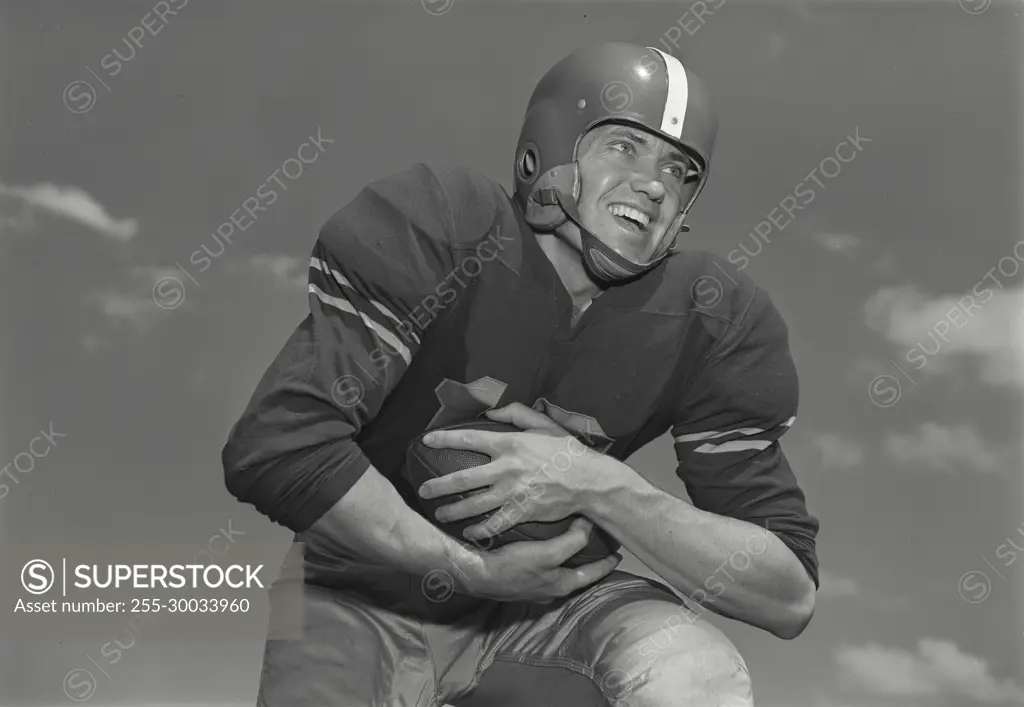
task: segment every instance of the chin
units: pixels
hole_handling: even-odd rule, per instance
[[[608,245],[619,255],[634,262],[647,262],[651,255],[647,236],[636,239],[623,238],[617,227],[613,227],[613,234],[609,237],[601,237],[602,241]],[[642,244],[635,244],[631,242],[633,240],[643,240]]]
[[[587,226],[589,231],[620,256],[634,262],[643,263],[648,261],[653,253],[650,247],[651,242],[657,242],[657,235],[639,235],[632,237],[623,233],[622,228],[615,222],[609,223],[602,219],[597,220],[596,227]],[[572,243],[578,250],[582,250],[582,238],[578,228],[574,227]],[[583,216],[585,226],[591,220]]]

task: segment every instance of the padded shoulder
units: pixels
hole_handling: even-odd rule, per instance
[[[439,164],[423,165],[433,176],[445,196],[448,207],[449,227],[453,246],[457,248],[472,248],[488,236],[510,208],[509,198],[499,185],[479,171],[459,165]]]

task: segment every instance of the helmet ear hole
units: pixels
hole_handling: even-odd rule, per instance
[[[528,183],[533,181],[537,177],[539,158],[537,148],[532,144],[526,146],[516,164],[518,175],[521,180]]]

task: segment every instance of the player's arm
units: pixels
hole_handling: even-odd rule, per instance
[[[513,543],[490,552],[457,542],[407,507],[393,486],[371,467],[347,494],[312,527],[314,541],[341,542],[349,552],[371,563],[395,567],[415,576],[429,578],[437,592],[449,588],[470,595],[501,601],[549,601],[593,584],[613,570],[621,558],[615,555],[574,569],[563,568],[561,564],[587,546],[593,524],[582,517],[574,522],[568,532],[549,540]]]
[[[373,420],[417,353],[422,337],[439,312],[437,291],[455,267],[454,228],[458,213],[475,194],[456,174],[419,166],[373,183],[330,219],[321,230],[310,259],[308,298],[310,310],[265,374],[240,419],[234,424],[222,454],[227,490],[274,521],[300,534],[319,526],[330,528],[332,539],[343,546],[354,539],[341,531],[350,524],[323,518],[345,513],[374,537],[383,536],[376,524],[401,528],[412,540],[394,536],[370,549],[375,558],[402,565],[420,551],[437,561],[443,535],[407,507],[389,481],[374,469],[355,441],[363,427]],[[339,504],[359,485],[358,491],[347,504]]]
[[[297,533],[305,531],[340,500],[371,466],[354,440],[362,428],[372,420],[416,353],[423,330],[412,325],[412,315],[452,265],[446,197],[433,172],[421,165],[371,184],[328,220],[319,233],[309,264],[308,312],[260,381],[243,414],[231,430],[222,454],[226,487],[236,498]]]
[[[804,498],[778,440],[791,425],[797,409],[798,384],[784,323],[764,292],[756,289],[743,316],[719,342],[681,402],[673,430],[680,478],[684,481],[693,505],[652,486],[632,470],[611,475],[612,484],[596,495],[588,514],[677,590],[715,612],[764,629],[784,639],[798,636],[812,616],[818,569],[814,544],[819,522],[807,513]]]

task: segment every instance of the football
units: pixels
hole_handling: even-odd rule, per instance
[[[422,440],[426,432],[413,441],[408,450],[404,474],[415,493],[424,482],[462,470],[488,463],[492,458],[488,455],[472,451],[443,448],[436,449],[426,446]],[[547,540],[565,533],[578,516],[573,515],[559,521],[547,522],[532,521],[520,524],[494,537],[474,542],[481,550],[493,550],[510,543],[528,540]],[[471,518],[445,523],[436,520],[435,513],[439,508],[478,493],[485,489],[476,490],[427,499],[419,499],[422,511],[426,518],[451,536],[467,542],[462,533],[466,528],[485,521],[494,511]],[[572,568],[602,559],[617,551],[621,545],[614,538],[595,525],[591,533],[588,545],[563,563],[564,567]],[[499,432],[520,432],[519,427],[482,418],[437,428],[442,430],[469,429]]]

